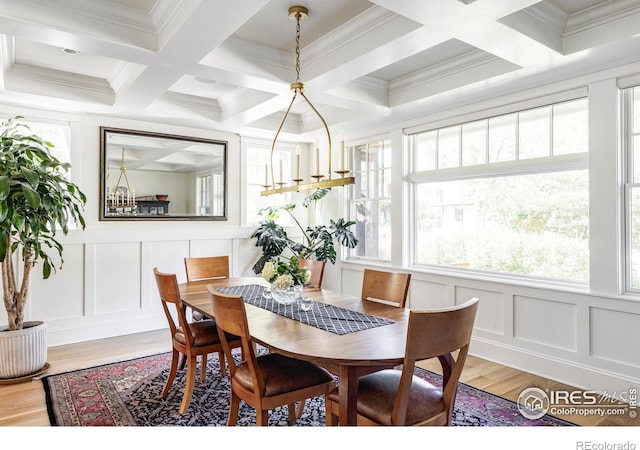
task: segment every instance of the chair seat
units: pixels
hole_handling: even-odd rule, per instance
[[[265,397],[276,396],[284,393],[298,390],[332,381],[333,377],[324,369],[308,361],[294,359],[280,354],[271,353],[266,355],[258,357],[257,362],[264,378],[265,386]],[[253,384],[250,371],[245,361],[237,366],[236,372],[234,376],[234,381],[249,391],[253,391]]]
[[[190,324],[190,328],[194,337],[194,346],[201,347],[221,343],[220,339],[218,335],[218,331],[214,320],[204,320],[196,322]],[[187,345],[186,338],[181,328],[178,328],[174,337],[175,340],[183,345]]]
[[[392,425],[391,421],[394,404],[399,388],[402,370],[387,369],[359,378],[357,408],[358,414],[383,425]],[[443,392],[424,379],[414,376],[412,380],[412,384],[407,411],[406,425],[413,425],[446,410],[442,396]],[[331,401],[338,402],[338,389],[336,388],[327,396]]]

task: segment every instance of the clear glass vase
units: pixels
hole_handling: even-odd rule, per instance
[[[298,300],[301,297],[302,293],[303,286],[301,285],[292,286],[286,289],[277,289],[272,284],[271,290],[273,299],[280,304],[287,305],[292,304]]]

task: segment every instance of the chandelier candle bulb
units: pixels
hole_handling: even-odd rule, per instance
[[[268,164],[265,164],[265,186],[269,186],[268,173]]]
[[[344,130],[340,130],[340,146],[341,150],[340,159],[340,163],[341,171],[345,170],[344,169],[344,163],[345,149],[344,145],[345,139],[345,134]]]
[[[296,179],[299,180],[300,178],[300,156],[301,150],[300,145],[297,145],[296,148],[295,153],[296,151]]]
[[[283,161],[284,160],[280,159],[280,182],[282,185],[283,181]]]

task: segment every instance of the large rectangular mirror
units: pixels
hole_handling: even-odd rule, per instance
[[[100,156],[100,196],[101,200],[100,220],[227,220],[226,189],[227,183],[226,168],[227,142],[207,139],[113,128],[101,127]]]

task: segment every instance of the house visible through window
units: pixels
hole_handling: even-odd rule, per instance
[[[414,264],[463,267],[478,270],[586,282],[589,276],[588,137],[588,104],[585,98],[565,102],[409,135],[412,164],[413,208]]]

